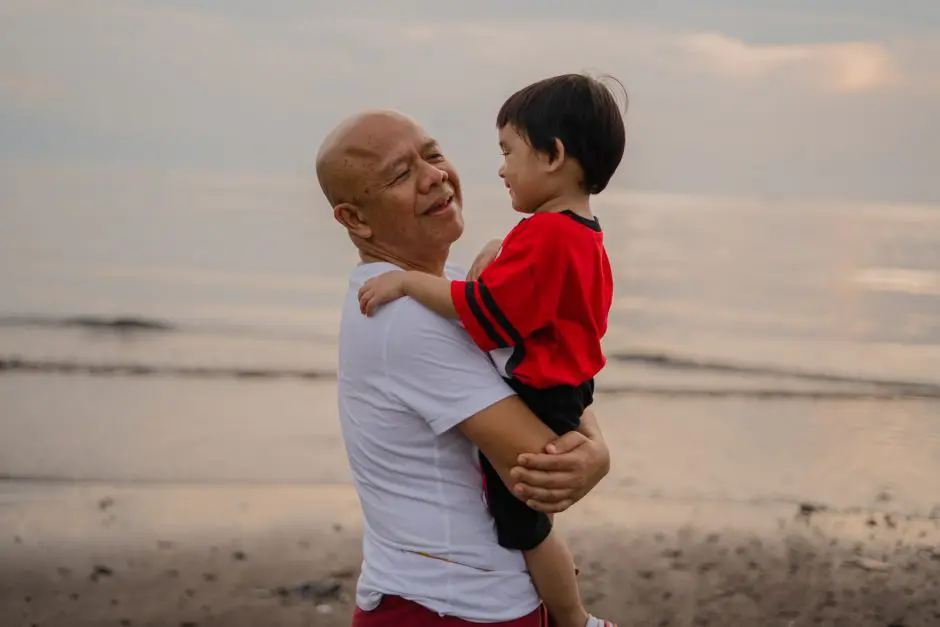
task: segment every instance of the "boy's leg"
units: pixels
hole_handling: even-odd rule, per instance
[[[531,576],[538,592],[549,612],[556,627],[585,627],[590,617],[581,601],[573,557],[564,541],[557,531],[552,531],[546,539],[536,547],[523,553]]]
[[[581,604],[573,558],[559,534],[552,532],[552,519],[547,515],[532,509],[510,492],[487,459],[481,454],[480,461],[484,476],[487,501],[495,522],[499,544],[505,548],[522,551],[534,583],[539,594],[553,620],[552,627],[585,627],[589,617]]]

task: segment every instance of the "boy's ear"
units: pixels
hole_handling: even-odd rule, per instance
[[[545,157],[546,171],[550,172],[554,172],[561,168],[564,163],[566,156],[565,146],[561,140],[557,138],[554,139],[555,154],[554,158],[549,158],[547,154]]]

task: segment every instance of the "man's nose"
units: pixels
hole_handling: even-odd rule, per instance
[[[429,189],[442,184],[449,180],[449,176],[446,171],[428,163],[429,166],[425,175],[425,180]]]

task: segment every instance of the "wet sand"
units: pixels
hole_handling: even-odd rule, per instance
[[[170,626],[349,625],[361,549],[361,521],[335,413],[335,384],[328,381],[177,380],[154,377],[82,377],[20,373],[0,377],[0,476],[0,617],[0,627],[132,625]],[[592,611],[629,625],[761,627],[823,625],[854,627],[940,626],[940,505],[935,484],[940,467],[940,408],[934,400],[767,400],[744,395],[696,398],[601,393],[596,406],[614,459],[611,473],[592,495],[559,519],[579,562],[583,595]],[[715,388],[694,372],[681,385]],[[801,511],[801,503],[824,503],[829,509]]]
[[[116,486],[101,484],[40,485],[6,484],[0,504],[0,625],[89,627],[93,625],[201,626],[308,625],[335,627],[349,624],[360,555],[360,518],[355,492],[347,486],[205,485]],[[627,625],[799,626],[914,627],[940,624],[940,519],[855,511],[815,511],[797,506],[705,502],[687,503],[596,495],[560,519],[581,569],[582,592],[591,609]]]

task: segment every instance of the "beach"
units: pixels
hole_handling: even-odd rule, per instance
[[[335,382],[256,377],[189,379],[154,376],[19,373],[0,376],[0,396],[9,412],[3,424],[3,464],[23,472],[0,483],[0,625],[123,625],[348,625],[360,560],[361,521],[335,414]],[[558,519],[580,566],[582,593],[591,610],[629,625],[778,625],[927,626],[940,619],[940,501],[934,489],[940,441],[924,434],[939,418],[934,400],[794,398],[650,394],[656,380],[637,371],[630,375],[640,392],[599,394],[596,408],[614,457],[612,471],[591,495]],[[62,414],[84,428],[61,432]],[[693,388],[692,381],[673,374],[673,388]]]
[[[18,507],[0,509],[3,527],[15,533],[0,540],[0,625],[103,625],[204,626],[305,625],[336,627],[349,624],[360,557],[360,522],[355,494],[349,487],[260,485],[212,486],[157,485],[144,487],[89,484],[74,486],[31,486],[12,498]],[[682,503],[590,495],[561,522],[581,570],[582,593],[591,610],[627,625],[762,625],[929,626],[940,620],[940,520],[867,512],[817,512],[793,506],[722,503]]]

